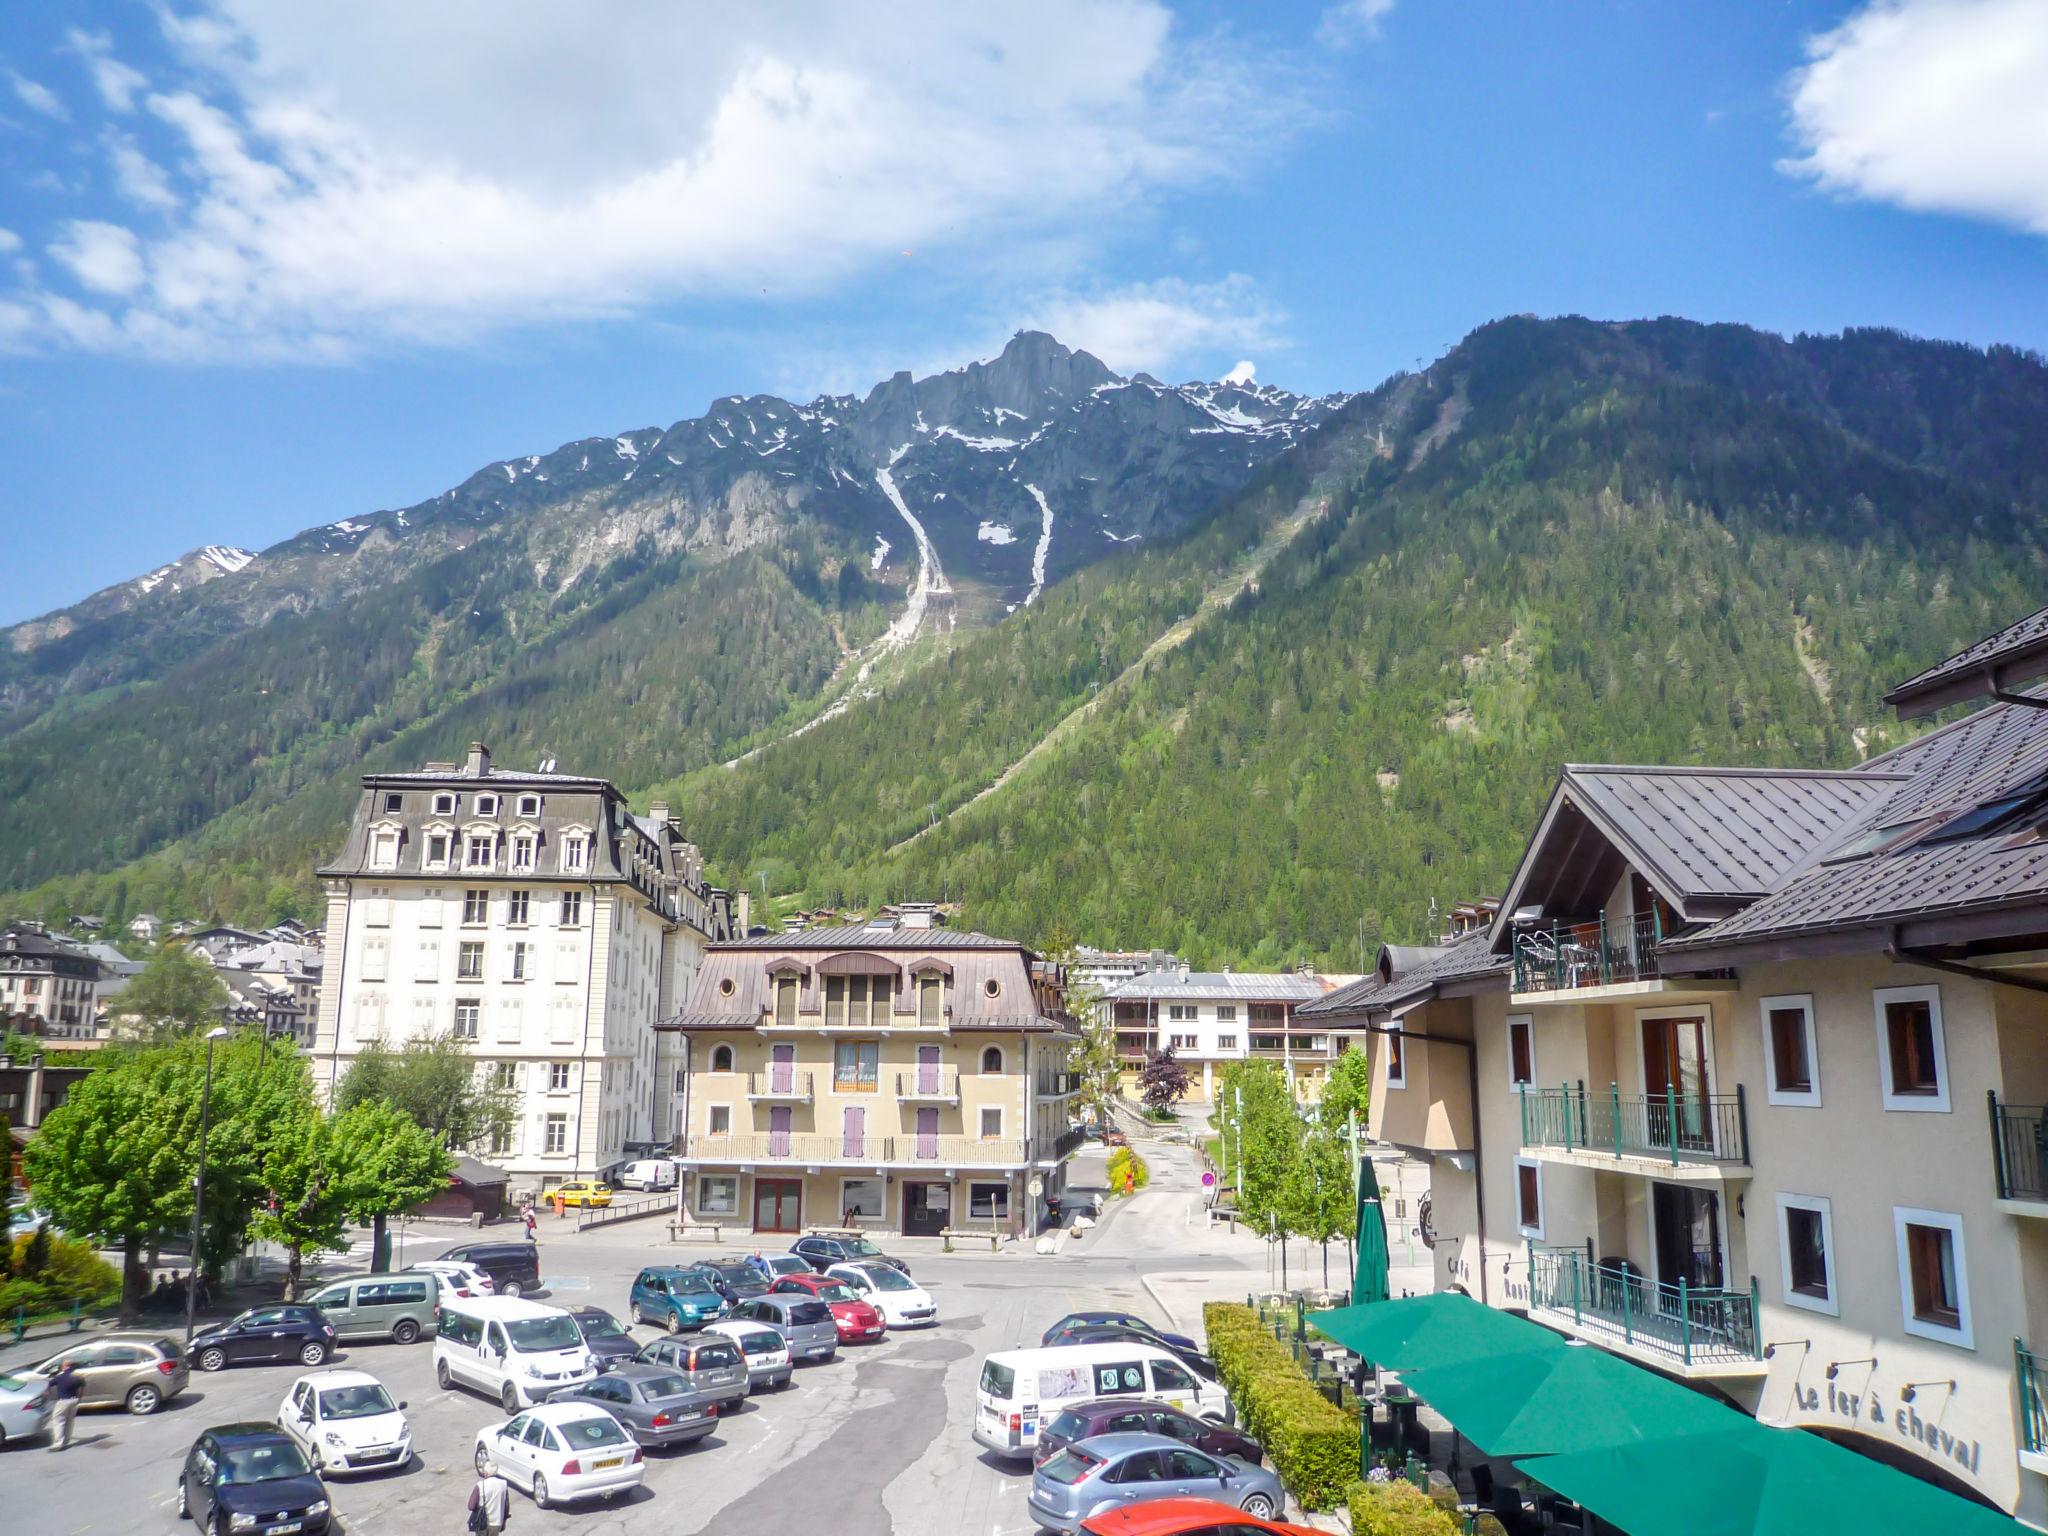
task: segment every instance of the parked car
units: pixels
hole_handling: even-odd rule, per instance
[[[627,1163],[618,1175],[618,1184],[623,1188],[648,1191],[662,1191],[674,1189],[678,1181],[677,1163],[668,1159],[649,1159]]]
[[[81,1408],[123,1407],[133,1414],[146,1416],[177,1396],[187,1387],[189,1376],[188,1354],[178,1341],[157,1333],[109,1333],[71,1346],[29,1368],[27,1375],[45,1383],[67,1361],[74,1365],[83,1382]]]
[[[310,1305],[290,1304],[248,1309],[228,1321],[200,1331],[193,1337],[187,1353],[200,1370],[217,1371],[233,1364],[295,1360],[310,1368],[322,1365],[334,1348],[337,1331],[321,1312]]]
[[[323,1474],[407,1466],[411,1459],[411,1431],[403,1413],[406,1404],[394,1401],[376,1377],[362,1371],[330,1369],[297,1378],[276,1414],[279,1427],[300,1445],[314,1469]]]
[[[539,1509],[591,1497],[615,1498],[641,1483],[645,1471],[642,1450],[607,1409],[581,1402],[546,1403],[477,1432],[473,1459],[480,1472],[488,1462],[513,1486],[527,1491]]]
[[[448,1250],[439,1256],[443,1261],[457,1261],[475,1266],[492,1280],[494,1293],[500,1296],[517,1298],[530,1291],[539,1289],[541,1280],[537,1246],[521,1240],[464,1244]]]
[[[854,1262],[873,1260],[891,1265],[907,1275],[910,1271],[907,1263],[885,1254],[865,1237],[840,1237],[807,1235],[797,1239],[791,1246],[791,1252],[806,1260],[815,1271],[822,1273],[835,1263]]]
[[[767,1293],[771,1279],[744,1259],[731,1258],[708,1260],[698,1266],[730,1304]]]
[[[1250,1515],[1211,1499],[1175,1496],[1134,1505],[1112,1506],[1082,1523],[1084,1536],[1322,1536],[1315,1528]]]
[[[777,1280],[771,1288],[771,1293],[807,1294],[829,1306],[841,1344],[879,1340],[886,1332],[886,1323],[880,1311],[861,1297],[845,1282],[823,1274],[787,1276]]]
[[[0,1373],[0,1449],[43,1433],[47,1428],[53,1405],[47,1394],[47,1379],[30,1373]]]
[[[314,1536],[329,1529],[331,1514],[326,1488],[296,1443],[272,1423],[237,1423],[208,1429],[196,1439],[183,1463],[176,1491],[177,1513],[211,1534],[233,1532],[235,1536],[285,1536],[291,1532]]]
[[[768,1323],[728,1319],[707,1325],[703,1331],[731,1339],[740,1350],[747,1366],[749,1393],[788,1384],[794,1371],[789,1343],[780,1329]]]
[[[1270,1470],[1212,1456],[1167,1437],[1154,1434],[1111,1434],[1064,1447],[1034,1470],[1026,1511],[1042,1527],[1072,1536],[1081,1531],[1084,1522],[1110,1508],[1176,1495],[1210,1499],[1259,1518],[1274,1516],[1285,1507],[1280,1482]]]
[[[565,1207],[606,1208],[612,1203],[613,1193],[609,1185],[598,1181],[582,1180],[570,1180],[547,1192],[547,1197],[560,1202]]]
[[[1082,1345],[1127,1342],[1144,1344],[1166,1350],[1190,1370],[1212,1382],[1220,1379],[1213,1361],[1196,1350],[1180,1348],[1169,1344],[1147,1327],[1136,1327],[1114,1324],[1097,1324],[1074,1328],[1055,1340],[1051,1347],[1066,1347]]]
[[[1200,1353],[1200,1345],[1189,1336],[1157,1327],[1139,1315],[1113,1310],[1097,1310],[1070,1313],[1046,1329],[1040,1342],[1049,1347],[1062,1342],[1060,1335],[1081,1328],[1105,1325],[1117,1325],[1145,1330],[1165,1345],[1176,1350]]]
[[[498,1297],[469,1299],[444,1305],[434,1346],[436,1379],[444,1391],[459,1383],[482,1390],[498,1400],[507,1413],[541,1401],[557,1391],[581,1386],[598,1373],[576,1325],[564,1309],[522,1299]]]
[[[842,1280],[861,1297],[880,1311],[888,1327],[936,1326],[939,1318],[936,1303],[930,1295],[903,1272],[888,1264],[872,1261],[836,1264],[826,1271],[827,1278]]]
[[[1024,1460],[1032,1457],[1039,1431],[1068,1406],[1104,1397],[1139,1397],[1180,1408],[1199,1418],[1226,1423],[1233,1413],[1229,1395],[1220,1385],[1200,1379],[1161,1346],[1132,1343],[1101,1343],[993,1352],[985,1359],[976,1392],[976,1414],[971,1437],[1000,1456]]]
[[[827,1304],[801,1291],[770,1294],[739,1303],[728,1315],[729,1321],[761,1323],[776,1329],[787,1341],[793,1362],[822,1362],[832,1360],[838,1348],[838,1327]]]
[[[1105,1146],[1111,1148],[1128,1146],[1128,1136],[1120,1129],[1113,1126],[1105,1129],[1102,1140]]]
[[[800,1274],[816,1272],[808,1259],[796,1254],[782,1254],[766,1255],[756,1252],[749,1255],[743,1262],[758,1271],[770,1282],[789,1274]]]
[[[681,1377],[689,1388],[717,1404],[722,1414],[742,1411],[749,1392],[748,1371],[741,1349],[731,1339],[703,1331],[656,1340],[644,1346],[638,1357],[639,1363],[663,1366]]]
[[[467,1298],[473,1296],[489,1296],[495,1294],[495,1284],[490,1276],[476,1265],[454,1260],[439,1259],[418,1262],[411,1267],[413,1271],[429,1274],[440,1283],[442,1297]]]
[[[389,1339],[398,1344],[410,1344],[433,1331],[440,1298],[440,1276],[430,1273],[402,1273],[351,1277],[328,1283],[308,1300],[333,1325],[337,1339]]]
[[[1148,1433],[1165,1435],[1216,1456],[1242,1460],[1253,1465],[1263,1464],[1263,1450],[1257,1441],[1231,1428],[1168,1406],[1136,1398],[1102,1398],[1069,1405],[1040,1429],[1033,1462],[1040,1465],[1063,1446],[1111,1433]]]
[[[639,1344],[611,1314],[595,1306],[568,1308],[569,1317],[576,1326],[598,1372],[605,1372],[636,1357]]]
[[[629,1291],[629,1312],[634,1323],[664,1327],[674,1333],[724,1316],[728,1303],[709,1274],[700,1266],[651,1266],[640,1271]]]
[[[578,1403],[596,1406],[611,1414],[641,1447],[664,1447],[693,1441],[710,1434],[717,1424],[719,1400],[689,1386],[681,1374],[667,1367],[635,1361],[623,1364],[585,1385],[550,1397],[549,1404]]]

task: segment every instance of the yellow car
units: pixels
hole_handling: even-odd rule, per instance
[[[603,1208],[612,1204],[612,1189],[602,1182],[576,1180],[559,1185],[552,1193],[564,1206]]]

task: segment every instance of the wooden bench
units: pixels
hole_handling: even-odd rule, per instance
[[[673,1220],[667,1223],[671,1242],[679,1242],[692,1233],[708,1233],[712,1242],[721,1242],[722,1223],[715,1222],[689,1221],[679,1222]]]
[[[944,1243],[944,1251],[952,1252],[955,1239],[970,1241],[988,1240],[992,1252],[998,1252],[1004,1237],[1001,1232],[988,1229],[953,1229],[949,1227],[941,1230],[940,1235]]]

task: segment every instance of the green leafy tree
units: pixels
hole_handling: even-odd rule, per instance
[[[112,1011],[122,1022],[124,1032],[140,1040],[156,1041],[217,1023],[230,999],[225,986],[211,964],[198,952],[183,947],[167,947],[158,951],[113,1002]]]
[[[11,1221],[14,1198],[13,1180],[10,1172],[0,1178],[0,1282],[4,1282],[12,1273]],[[12,1158],[11,1122],[5,1111],[0,1109],[0,1147]]]
[[[364,1102],[381,1101],[399,1109],[451,1150],[479,1146],[511,1128],[518,1107],[515,1094],[484,1082],[465,1044],[445,1034],[417,1035],[395,1050],[380,1041],[364,1049],[338,1083],[333,1102],[342,1112]]]
[[[1327,1119],[1320,1119],[1306,1130],[1301,1155],[1290,1175],[1288,1187],[1289,1228],[1320,1245],[1324,1288],[1329,1286],[1329,1244],[1333,1239],[1355,1235],[1356,1214],[1355,1192],[1349,1165],[1348,1139],[1344,1131]]]
[[[1318,1116],[1340,1132],[1349,1127],[1355,1111],[1362,1129],[1367,1115],[1370,1084],[1370,1067],[1366,1051],[1361,1047],[1352,1047],[1343,1051],[1329,1068],[1318,1103]]]
[[[382,1100],[368,1100],[344,1109],[330,1125],[330,1150],[343,1175],[348,1220],[373,1227],[373,1267],[380,1271],[389,1263],[385,1232],[388,1216],[414,1208],[445,1188],[454,1166],[453,1156],[436,1136],[413,1120],[404,1110]]]

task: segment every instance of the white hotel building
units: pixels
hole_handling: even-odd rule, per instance
[[[483,745],[472,743],[465,762],[432,764],[417,773],[368,775],[341,856],[320,870],[327,891],[327,951],[312,1053],[315,1081],[328,1090],[370,1044],[448,1032],[469,1044],[482,1072],[518,1093],[518,1118],[502,1143],[470,1149],[510,1171],[514,1189],[545,1189],[572,1177],[596,1175],[637,1152],[668,1147],[676,1134],[679,1068],[651,1026],[680,1007],[712,941],[731,937],[731,903],[703,882],[701,858],[662,803],[636,816],[610,781],[581,775],[498,771]]]

